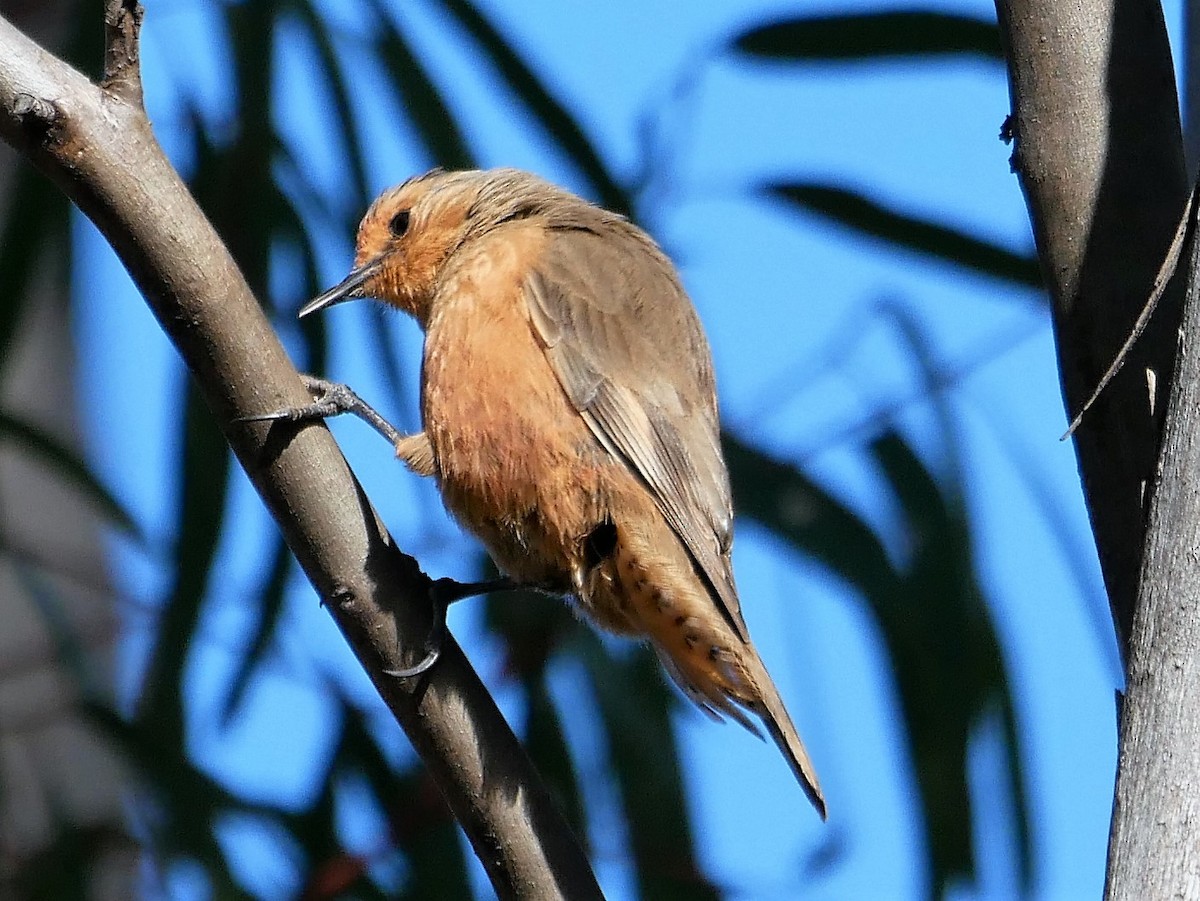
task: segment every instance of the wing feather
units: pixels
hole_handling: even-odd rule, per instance
[[[733,581],[729,552],[732,532],[732,505],[726,468],[722,457],[710,352],[694,310],[667,259],[649,239],[623,220],[611,220],[602,231],[582,228],[553,230],[546,251],[525,282],[525,296],[532,323],[563,389],[606,450],[626,463],[647,485],[664,517],[682,541],[735,630],[749,640]]]

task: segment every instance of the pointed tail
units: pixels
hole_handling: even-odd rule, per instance
[[[761,699],[751,706],[760,717],[770,736],[789,764],[797,780],[823,819],[827,818],[826,804],[813,764],[773,682],[755,651],[750,647],[754,679],[760,691]]]

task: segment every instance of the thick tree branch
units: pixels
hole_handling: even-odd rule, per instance
[[[1127,662],[1127,692],[1123,706],[1118,777],[1110,842],[1107,899],[1200,898],[1200,704],[1200,565],[1200,489],[1195,476],[1200,434],[1200,358],[1194,345],[1200,333],[1200,303],[1196,296],[1196,248],[1189,267],[1181,267],[1128,361],[1077,431],[1077,450],[1101,563]],[[1074,4],[997,0],[1007,45],[1017,144],[1015,156],[1052,297],[1063,385],[1069,409],[1077,411],[1131,328],[1172,239],[1188,194],[1170,52],[1158,3],[1127,0],[1087,0]],[[1193,270],[1178,358],[1184,272]],[[1160,461],[1160,420],[1170,399]],[[1144,513],[1154,493],[1148,526]]]
[[[1145,899],[1200,898],[1200,676],[1200,469],[1200,346],[1200,242],[1193,236],[1188,290],[1175,379],[1170,392],[1160,469],[1149,525],[1140,592],[1130,648],[1127,687],[1121,729],[1119,770],[1109,850],[1106,897],[1110,901],[1141,901]]]
[[[448,638],[438,665],[423,679],[403,682],[383,674],[420,660],[430,625],[429,581],[413,560],[398,551],[323,426],[238,424],[237,417],[309,401],[308,394],[227,251],[160,150],[143,111],[137,67],[137,28],[141,12],[134,2],[112,0],[105,20],[109,41],[103,89],[45,52],[0,18],[0,136],[21,150],[95,222],[119,255],[192,372],[231,445],[282,530],[287,541],[376,686],[439,783],[502,898],[599,898],[600,894],[585,857],[517,742],[457,645]]]
[[[1170,244],[1188,195],[1171,56],[1159,5],[1123,0],[1090,0],[1069,4],[1022,0],[996,0],[1005,43],[1013,107],[1014,165],[1024,190],[1053,309],[1062,382],[1068,411],[1074,414],[1087,399],[1135,323]],[[1181,303],[1181,280],[1175,279],[1122,369],[1076,431],[1076,447],[1089,511],[1108,593],[1123,651],[1133,622],[1145,524],[1146,496],[1157,457],[1166,392],[1171,379]]]

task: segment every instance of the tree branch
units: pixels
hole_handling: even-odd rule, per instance
[[[1200,882],[1200,746],[1195,739],[1200,726],[1200,566],[1200,488],[1195,471],[1200,439],[1200,359],[1194,343],[1200,332],[1197,242],[1193,233],[1189,267],[1180,267],[1121,373],[1082,421],[1076,445],[1096,541],[1127,665],[1127,684],[1121,719],[1119,768],[1110,836],[1106,899],[1197,898]],[[1077,411],[1131,329],[1173,239],[1188,193],[1170,51],[1159,4],[1096,0],[1073,4],[996,0],[1007,48],[1017,144],[1013,159],[1025,191],[1041,259],[1051,288],[1063,385],[1069,409]],[[1184,283],[1189,284],[1185,328],[1180,335]],[[1159,427],[1168,395],[1165,434]]]
[[[1166,30],[1158,4],[1097,0],[1066,4],[1026,0],[997,0],[1013,104],[1014,168],[1020,177],[1052,303],[1061,375],[1067,408],[1073,416],[1083,405],[1131,331],[1165,257],[1188,196],[1177,101]],[[1120,643],[1124,651],[1133,621],[1143,542],[1147,493],[1157,459],[1166,387],[1171,383],[1183,280],[1174,279],[1124,367],[1084,419],[1075,437],[1086,500]]]
[[[0,19],[0,136],[23,152],[91,218],[113,246],[192,372],[237,456],[379,692],[435,776],[501,898],[601,898],[586,859],[516,739],[457,645],[448,637],[438,665],[423,679],[403,682],[385,675],[421,659],[431,620],[428,578],[395,546],[325,428],[237,423],[238,417],[307,402],[310,397],[229,254],[162,153],[142,108],[137,46],[141,9],[131,0],[109,0],[106,17],[108,45],[104,86],[99,88]]]
[[[1109,850],[1106,897],[1110,901],[1200,897],[1200,703],[1200,560],[1200,475],[1195,464],[1200,457],[1200,347],[1200,243],[1192,234],[1189,281],[1176,378],[1171,388],[1158,481],[1149,524],[1138,608],[1133,626],[1120,746],[1121,750]]]
[[[122,2],[107,2],[105,9],[105,48],[104,71],[100,87],[139,109],[143,108],[143,93],[140,69],[140,31],[144,10],[136,0],[122,0]]]

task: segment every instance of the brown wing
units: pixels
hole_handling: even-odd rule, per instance
[[[583,229],[551,231],[547,249],[524,285],[531,319],[560,383],[601,444],[635,471],[648,486],[667,521],[686,546],[738,634],[749,640],[733,581],[729,552],[732,532],[732,506],[727,472],[721,452],[711,355],[694,310],[666,257],[648,240],[623,221],[605,224],[602,235]]]

